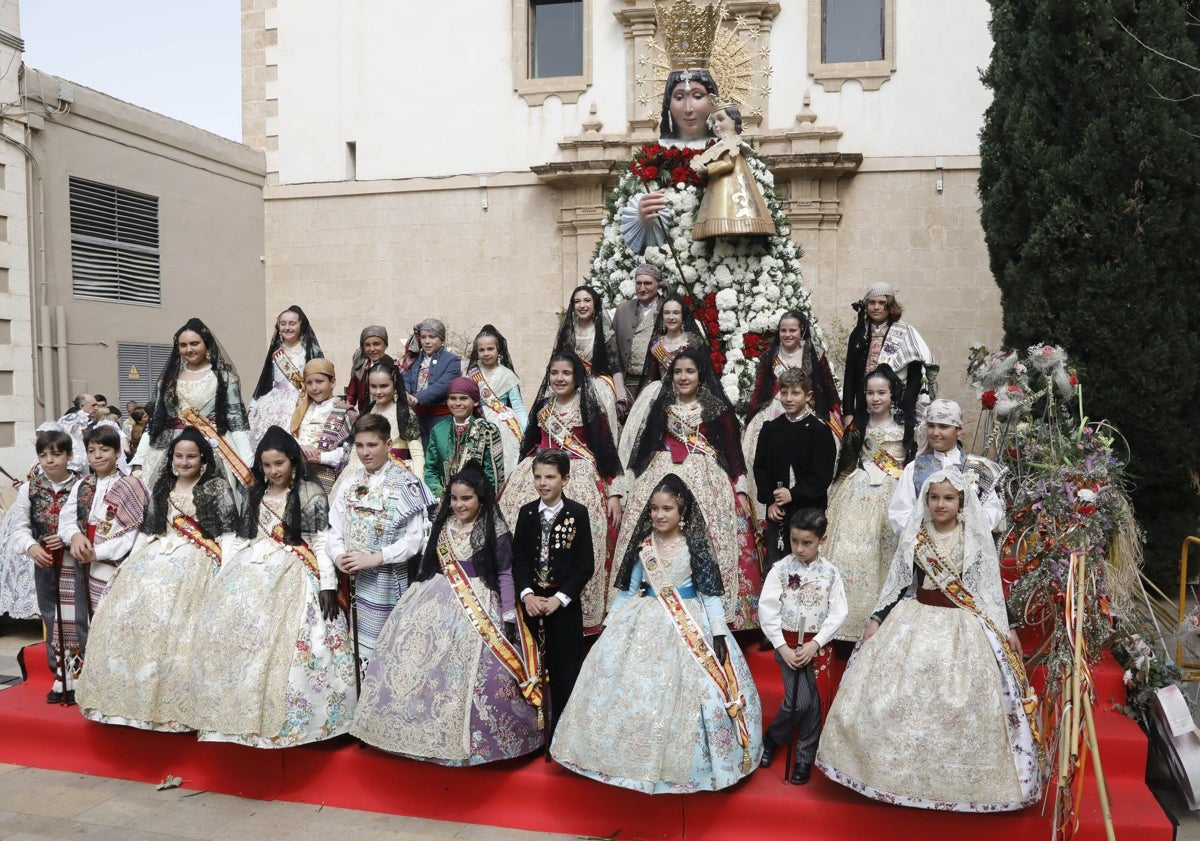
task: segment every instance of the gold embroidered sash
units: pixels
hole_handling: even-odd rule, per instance
[[[572,428],[568,427],[554,416],[551,398],[538,413],[538,423],[547,434],[552,444],[568,453],[569,457],[585,459],[595,465],[596,461],[594,454],[589,449],[575,434]]]
[[[198,523],[194,518],[182,513],[177,513],[171,520],[172,527],[192,544],[201,549],[211,558],[218,567],[221,565],[221,549],[218,542],[204,535]]]
[[[183,412],[181,418],[184,422],[193,426],[208,438],[217,442],[217,449],[241,482],[247,487],[253,486],[255,482],[253,474],[238,454],[219,433],[216,428],[208,418],[202,415],[189,406]]]
[[[437,552],[442,568],[451,588],[471,623],[483,640],[484,644],[516,681],[524,699],[538,710],[538,729],[544,728],[543,694],[539,674],[539,664],[537,646],[525,623],[518,618],[515,624],[518,631],[521,647],[520,651],[506,638],[479,601],[455,553],[449,536],[443,532],[438,541]]]
[[[480,368],[475,368],[467,375],[480,385],[480,394],[481,400],[491,412],[501,418],[516,438],[520,440],[522,436],[520,426],[512,409],[504,403],[487,382]]]
[[[903,466],[900,461],[893,456],[882,446],[873,447],[872,460],[876,466],[893,479],[899,479],[903,473]]]
[[[282,346],[275,350],[272,356],[273,362],[280,371],[292,384],[298,390],[303,390],[303,378],[302,374],[295,366],[287,354]]]
[[[920,553],[923,563],[944,596],[957,606],[969,611],[985,623],[998,640],[1004,655],[1019,683],[1023,693],[1021,701],[1026,714],[1034,741],[1040,750],[1042,744],[1042,736],[1036,719],[1037,695],[1029,683],[1022,654],[1013,647],[1006,631],[1002,631],[988,615],[979,608],[973,596],[955,573],[944,565],[933,551]],[[922,530],[917,537],[917,547],[924,548],[928,543],[929,537]],[[942,587],[942,581],[947,583]]]
[[[668,421],[668,432],[685,446],[689,453],[699,453],[711,458],[717,458],[717,452],[700,432],[698,427],[694,428],[675,417],[669,416]]]
[[[693,658],[720,693],[727,712],[735,726],[739,743],[743,750],[742,773],[747,774],[751,771],[750,735],[744,712],[746,700],[733,667],[732,657],[728,655],[723,664],[718,661],[702,630],[684,604],[683,600],[675,587],[667,586],[654,586],[655,596],[666,611],[681,639]],[[657,556],[652,537],[648,537],[642,548],[648,547]]]

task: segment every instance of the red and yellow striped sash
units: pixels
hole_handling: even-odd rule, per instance
[[[219,568],[222,562],[220,545],[216,540],[206,537],[195,519],[183,513],[178,513],[171,520],[171,526],[191,543],[205,552]]]
[[[247,487],[251,487],[255,482],[252,472],[242,460],[238,454],[218,432],[214,425],[207,418],[195,411],[191,406],[183,411],[181,419],[196,428],[209,439],[217,441],[217,449],[241,482]]]
[[[278,368],[289,380],[297,390],[303,390],[303,376],[288,356],[283,347],[281,345],[272,355],[272,359],[274,363]]]
[[[881,446],[877,446],[873,448],[872,459],[875,465],[892,478],[899,479],[903,473],[903,466],[900,461],[890,454],[886,449]]]
[[[539,676],[538,653],[536,643],[524,622],[516,621],[521,647],[520,651],[506,638],[479,601],[459,561],[456,557],[450,539],[444,533],[439,539],[437,550],[442,569],[469,620],[491,652],[516,681],[524,699],[538,710],[539,730],[544,726],[543,695]]]
[[[469,377],[479,383],[481,400],[489,410],[502,419],[511,432],[519,441],[522,436],[520,426],[512,409],[503,402],[487,382],[480,368],[474,368],[468,373]]]

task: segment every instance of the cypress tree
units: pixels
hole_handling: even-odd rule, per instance
[[[1123,432],[1130,445],[1135,511],[1146,533],[1147,570],[1163,584],[1177,574],[1178,551],[1185,535],[1200,533],[1200,498],[1196,489],[1200,455],[1200,167],[1200,73],[1179,64],[1198,65],[1195,3],[1175,0],[991,0],[993,52],[983,79],[994,95],[981,136],[982,219],[992,272],[1001,290],[1006,346],[1021,348],[1045,340],[1066,347],[1079,370],[1088,415],[1107,418]]]

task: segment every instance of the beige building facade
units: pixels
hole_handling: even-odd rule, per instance
[[[22,102],[20,114],[5,118],[5,131],[19,132],[21,147],[0,149],[9,159],[25,159],[28,170],[5,164],[5,203],[25,215],[8,217],[9,241],[0,248],[9,258],[7,294],[0,292],[0,306],[8,306],[14,328],[0,332],[0,369],[11,366],[11,377],[0,370],[0,393],[11,378],[14,394],[0,396],[0,465],[19,476],[33,463],[32,432],[38,423],[64,415],[75,393],[103,393],[113,405],[149,399],[176,330],[193,315],[208,323],[243,375],[247,399],[261,366],[264,343],[262,152],[21,64],[20,87],[4,100]],[[11,333],[11,350],[2,346]]]
[[[381,323],[391,328],[393,349],[420,317],[437,314],[462,341],[488,321],[507,334],[528,398],[538,382],[568,293],[586,274],[603,219],[605,197],[634,147],[658,136],[653,118],[662,90],[646,61],[656,29],[651,0],[577,0],[580,73],[534,79],[539,55],[534,36],[544,4],[529,0],[464,13],[450,28],[434,18],[442,9],[416,14],[392,4],[320,4],[303,0],[243,0],[243,141],[266,152],[265,222],[267,319],[292,302],[307,308],[327,353],[344,372],[363,324]],[[872,282],[888,280],[942,364],[942,394],[973,404],[961,372],[971,343],[997,344],[1001,336],[999,293],[988,271],[977,198],[978,133],[989,98],[978,79],[990,51],[986,5],[940,0],[920,4],[878,3],[877,55],[839,60],[824,0],[728,0],[727,28],[742,46],[755,75],[745,132],[770,164],[796,240],[804,250],[804,281],[837,358],[855,318],[850,306]]]

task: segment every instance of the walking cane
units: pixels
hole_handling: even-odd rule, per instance
[[[551,696],[548,667],[546,661],[546,640],[545,617],[539,617],[537,633],[537,646],[539,654],[539,682],[542,687],[542,705],[545,727],[544,762],[551,763],[550,749],[553,726],[553,709],[551,703]]]
[[[352,571],[349,575],[349,599],[350,619],[355,665],[355,675],[356,697],[361,693],[361,673],[362,663],[360,651],[359,628],[356,592],[356,573]]]
[[[794,770],[795,754],[795,746],[798,736],[799,718],[796,714],[795,706],[798,696],[801,670],[806,666],[794,670],[792,692],[793,702],[793,724],[789,733],[784,770],[784,783],[789,785]]]
[[[62,612],[61,578],[63,555],[63,550],[56,550],[52,552],[55,569],[55,593],[57,637],[55,651],[62,688],[62,705],[67,706],[67,676],[66,653],[64,642],[64,626]]]

